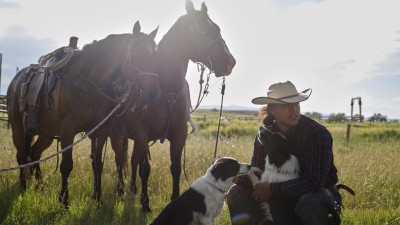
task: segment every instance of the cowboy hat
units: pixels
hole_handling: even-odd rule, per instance
[[[295,103],[304,101],[308,99],[312,92],[311,88],[305,90],[301,92],[298,92],[295,86],[289,81],[286,81],[288,82],[272,84],[269,88],[266,98],[265,96],[254,98],[251,103],[258,105],[271,104],[280,104]]]

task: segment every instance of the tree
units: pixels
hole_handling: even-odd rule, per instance
[[[318,112],[310,112],[312,113],[308,112],[304,112],[306,113],[304,115],[311,118],[321,120],[322,118],[322,114]]]
[[[374,113],[373,116],[372,115],[369,119],[370,122],[386,122],[387,120],[387,116],[385,115],[383,115],[379,113]]]
[[[334,114],[336,113],[332,113],[328,118],[327,122],[337,122],[341,123],[347,121],[345,113],[340,113]]]

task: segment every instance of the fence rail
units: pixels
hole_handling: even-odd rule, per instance
[[[233,121],[231,120],[240,121],[250,121],[248,122],[257,121],[259,120],[258,117],[248,116],[234,116],[232,117],[221,117],[221,120],[224,121]],[[219,117],[212,116],[208,116],[204,115],[202,116],[196,115],[198,116],[192,116],[192,120],[195,121],[200,121],[204,122],[209,121],[218,121]]]
[[[7,105],[6,96],[4,95],[0,95],[0,121],[3,121],[7,122],[7,128],[9,128],[8,118],[7,113]]]

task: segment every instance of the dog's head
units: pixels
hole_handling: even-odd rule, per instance
[[[212,175],[217,181],[220,180],[222,181],[231,180],[235,177],[240,175],[245,174],[250,170],[250,165],[248,164],[243,163],[239,163],[236,159],[228,157],[219,157],[214,160],[212,165],[209,170]]]
[[[260,129],[258,135],[258,140],[262,149],[263,150],[267,153],[270,164],[272,164],[278,167],[278,168],[282,166],[286,161],[290,159],[290,156],[289,143],[287,139],[282,133],[278,132],[273,132],[269,129],[265,127],[260,127]]]

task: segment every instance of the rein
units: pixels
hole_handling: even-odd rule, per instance
[[[216,139],[216,141],[214,155],[214,160],[216,157],[217,149],[219,136],[220,128],[221,118],[222,112],[223,102],[225,91],[225,76],[223,76],[223,81],[221,91],[221,102],[219,118],[218,129]]]
[[[209,83],[211,71],[211,69],[207,76],[207,80],[203,93],[203,95],[201,95],[203,87],[204,80],[203,78],[203,74],[205,70],[205,65],[200,63],[198,63],[198,67],[199,65],[201,68],[200,81],[199,79],[200,88],[197,102],[195,107],[193,108],[191,107],[192,109],[190,113],[191,113],[195,112],[200,105],[204,97],[205,96],[209,93],[208,89],[209,87]]]
[[[128,99],[128,98],[127,94],[112,111],[96,126],[90,131],[88,132],[81,138],[75,142],[71,144],[65,148],[49,156],[39,160],[29,163],[21,165],[15,167],[5,168],[0,169],[0,172],[10,171],[13,170],[20,169],[32,166],[38,164],[51,158],[67,151],[93,133],[105,123]]]

